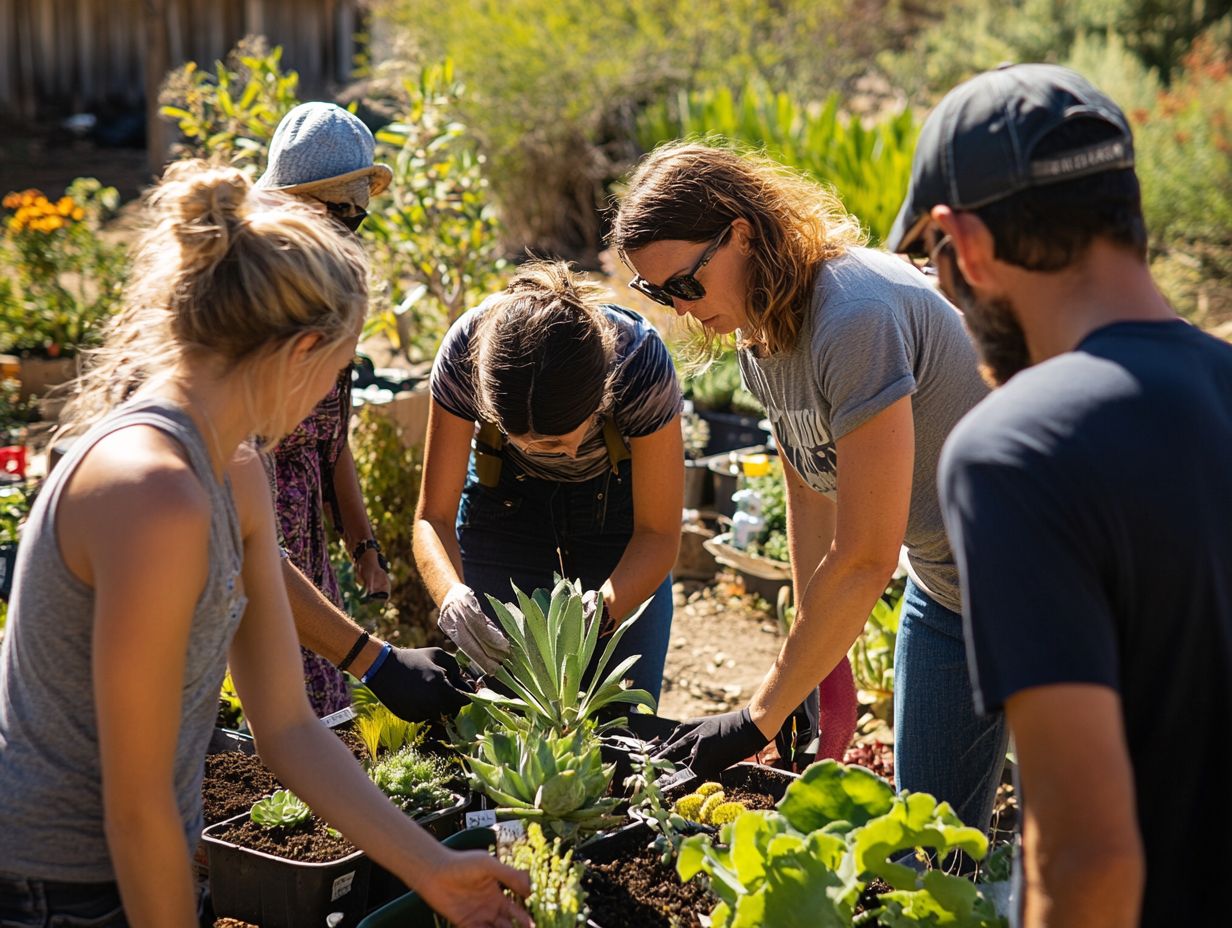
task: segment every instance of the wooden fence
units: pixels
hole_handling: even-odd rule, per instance
[[[221,57],[243,36],[253,33],[265,35],[273,45],[283,45],[283,64],[300,72],[302,93],[315,94],[344,81],[350,71],[363,0],[0,0],[0,115],[30,118],[109,106],[136,107],[146,100],[146,85],[157,74],[189,60],[209,62]]]

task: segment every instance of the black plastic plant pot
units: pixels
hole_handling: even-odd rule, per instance
[[[414,892],[408,892],[371,912],[359,923],[358,928],[435,928],[436,916],[428,904]],[[496,839],[495,831],[490,828],[473,828],[457,832],[444,840],[442,844],[455,850],[485,850],[494,846]]]
[[[764,444],[769,438],[769,433],[759,425],[763,417],[697,409],[696,414],[709,425],[709,435],[704,454],[710,455],[754,445]]]
[[[446,839],[462,830],[465,812],[470,808],[472,800],[469,794],[454,793],[454,802],[445,808],[414,819],[418,824],[438,839]],[[370,871],[366,911],[371,911],[407,893],[409,888],[390,871],[374,861],[370,863]]]
[[[202,836],[208,854],[211,900],[216,917],[230,917],[269,928],[298,928],[324,925],[333,913],[341,913],[341,919],[334,919],[329,924],[341,927],[355,925],[363,915],[367,902],[370,861],[360,850],[334,861],[323,863],[297,862],[223,841],[214,836],[249,816],[248,812],[206,828]]]
[[[717,780],[727,790],[741,788],[767,795],[777,803],[783,796],[788,788],[800,775],[763,764],[750,762],[740,762],[721,772]],[[666,789],[666,796],[673,801],[687,794],[702,782],[699,778],[694,778]]]

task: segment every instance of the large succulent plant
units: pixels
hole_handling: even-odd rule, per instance
[[[539,822],[545,830],[571,841],[621,822],[613,813],[619,799],[606,795],[616,766],[602,763],[599,740],[591,723],[583,723],[567,734],[558,734],[537,724],[527,731],[505,731],[496,725],[479,734],[472,750],[462,758],[476,786],[499,804],[496,812]]]
[[[514,696],[506,696],[486,688],[471,697],[510,730],[526,731],[531,727],[546,727],[563,734],[594,718],[601,709],[618,704],[642,705],[654,711],[656,701],[646,690],[625,688],[624,677],[640,656],[629,656],[608,671],[608,665],[621,638],[641,614],[645,605],[619,625],[609,637],[585,688],[582,679],[597,649],[602,618],[600,612],[587,616],[579,583],[560,579],[552,591],[538,590],[530,597],[514,586],[517,602],[506,604],[489,595],[498,620],[512,645],[511,653],[494,675]],[[600,727],[600,731],[624,721],[612,719]]]

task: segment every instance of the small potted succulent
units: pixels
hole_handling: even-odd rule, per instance
[[[340,924],[357,922],[366,907],[370,863],[367,857],[311,812],[308,806],[288,790],[278,790],[253,805],[251,810],[206,828],[202,837],[207,852],[212,903],[216,916],[245,920],[268,928],[298,928],[305,925],[323,925],[333,913],[341,913]]]

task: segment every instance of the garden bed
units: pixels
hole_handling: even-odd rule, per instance
[[[640,826],[626,829],[583,845],[578,854],[587,864],[583,882],[591,912],[591,924],[600,928],[670,928],[677,925],[698,928],[703,924],[698,916],[710,913],[717,901],[703,880],[695,879],[686,884],[680,882],[673,865],[662,863],[660,852],[649,846],[652,836],[648,828]]]

